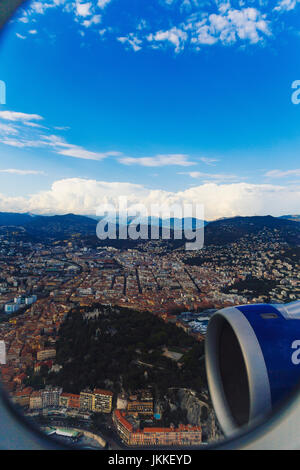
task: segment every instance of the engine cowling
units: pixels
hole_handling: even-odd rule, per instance
[[[205,348],[206,352],[206,366],[209,389],[215,411],[220,424],[225,434],[230,435],[272,411],[295,387],[300,380],[300,300],[289,304],[268,304],[246,305],[225,308],[215,313],[210,320],[208,325]]]

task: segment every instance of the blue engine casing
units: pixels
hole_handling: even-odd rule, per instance
[[[300,300],[289,304],[268,304],[246,305],[222,309],[213,315],[208,325],[206,340],[206,365],[209,388],[214,407],[219,421],[225,433],[229,435],[242,425],[248,425],[256,419],[269,412],[294,389],[300,381]]]

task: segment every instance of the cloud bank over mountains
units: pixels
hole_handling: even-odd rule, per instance
[[[224,217],[263,215],[270,214],[276,216],[299,212],[300,186],[288,187],[278,185],[239,183],[225,184],[207,183],[181,191],[173,192],[162,190],[153,190],[141,185],[123,182],[111,182],[77,178],[69,178],[55,181],[50,189],[42,191],[23,197],[9,197],[0,193],[0,211],[25,212],[30,212],[38,214],[58,214],[73,213],[85,215],[95,215],[99,206],[103,204],[113,204],[118,208],[119,197],[124,196],[128,198],[128,205],[143,204],[149,209],[152,204],[164,205],[181,204],[203,204],[205,220],[212,220]]]

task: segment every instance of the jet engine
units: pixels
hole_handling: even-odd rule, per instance
[[[216,312],[210,319],[208,326],[205,345],[207,378],[211,397],[218,420],[225,434],[230,436],[242,427],[247,427],[260,418],[269,414],[295,387],[300,380],[300,300],[287,304],[267,304],[247,305],[225,308]]]

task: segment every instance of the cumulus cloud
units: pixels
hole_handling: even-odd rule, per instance
[[[293,188],[267,184],[262,185],[243,183],[235,183],[225,184],[207,183],[183,191],[171,192],[160,190],[151,190],[141,185],[121,182],[108,182],[78,178],[60,180],[53,183],[50,189],[46,191],[42,191],[27,197],[10,197],[0,194],[0,211],[10,211],[8,210],[46,214],[55,213],[60,214],[72,212],[74,213],[95,215],[98,207],[103,204],[113,204],[117,206],[119,202],[119,197],[124,196],[128,197],[128,205],[143,204],[150,209],[151,204],[165,205],[180,204],[203,204],[207,221],[223,217],[246,216],[271,214],[277,216],[287,213],[295,213],[299,212],[300,186]]]
[[[203,45],[211,45],[219,42],[225,45],[229,45],[238,41],[246,41],[255,44],[261,41],[267,36],[271,35],[270,27],[266,14],[262,14],[258,9],[251,7],[236,9],[231,8],[227,5],[222,4],[217,12],[201,18],[193,17],[189,20],[185,26],[186,30],[190,31],[191,35],[191,40],[194,44]]]
[[[80,1],[76,1],[75,8],[75,12],[77,16],[81,16],[83,17],[90,16],[92,7],[93,6],[91,2],[83,3],[78,2]]]
[[[83,21],[82,25],[87,28],[94,24],[98,24],[100,23],[102,18],[101,15],[93,15],[89,20],[87,19]]]
[[[117,195],[126,196],[131,204],[135,204],[138,198],[144,199],[147,195],[148,191],[140,185],[118,182],[108,182],[76,178],[59,180],[53,183],[51,189],[47,191],[42,191],[29,197],[27,201],[27,205],[33,212],[40,213],[63,213],[70,212],[82,214],[96,214],[97,207],[101,204],[113,204],[117,202]]]
[[[135,17],[131,11],[133,21],[121,24],[118,17],[114,19],[109,18],[109,23],[104,23],[107,17],[106,13],[113,0],[75,0],[71,2],[64,0],[47,0],[46,2],[38,1],[31,3],[19,18],[19,22],[23,23],[23,27],[37,15],[43,15],[55,8],[60,8],[72,17],[75,22],[86,29],[90,28],[98,33],[102,31],[110,31],[111,35],[106,36],[97,34],[103,40],[113,37],[127,47],[132,49],[136,52],[144,48],[160,49],[167,45],[173,48],[176,54],[188,47],[196,51],[203,47],[218,44],[229,46],[237,43],[252,44],[262,43],[273,34],[273,27],[278,21],[281,11],[293,11],[300,0],[279,0],[273,10],[268,1],[252,0],[249,6],[243,1],[216,0],[212,2],[205,2],[198,0],[155,0],[159,9],[157,15],[153,15],[152,10],[145,6],[144,18]],[[100,31],[98,26],[100,22],[105,24]],[[19,37],[26,37],[21,30]],[[136,27],[132,29],[132,23],[136,23]],[[81,34],[85,36],[85,32],[80,30]],[[121,0],[114,0],[119,1],[122,8]]]
[[[120,37],[117,38],[118,41],[124,44],[126,44],[128,45],[136,52],[142,49],[141,48],[142,41],[136,37],[133,33],[130,33],[128,36]]]
[[[136,38],[139,39],[139,49],[145,45],[145,39],[153,48],[157,49],[163,44],[168,44],[174,48],[175,53],[181,52],[188,46],[198,50],[204,46],[211,46],[218,43],[228,46],[238,42],[244,42],[252,44],[263,42],[265,38],[271,36],[271,21],[267,19],[267,14],[254,7],[245,7],[241,2],[240,9],[232,8],[229,3],[223,2],[216,6],[215,12],[209,12],[209,9],[204,10],[202,5],[194,3],[188,5],[196,7],[196,11],[178,24],[168,29],[148,33],[144,38],[138,30]]]
[[[188,37],[187,33],[181,29],[176,27],[174,27],[170,29],[165,31],[159,31],[154,34],[150,33],[147,37],[148,42],[166,42],[166,41],[172,44],[175,48],[175,52],[177,53],[183,50]]]

